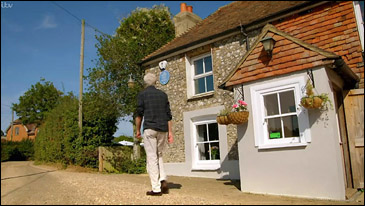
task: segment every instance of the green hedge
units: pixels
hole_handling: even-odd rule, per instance
[[[116,130],[117,119],[112,110],[104,110],[106,102],[93,96],[85,95],[83,105],[83,130],[82,137],[79,137],[78,116],[78,100],[72,93],[62,97],[59,104],[51,111],[50,111],[41,127],[35,142],[35,160],[38,162],[47,162],[60,163],[64,165],[75,165],[92,168],[98,168],[98,147],[112,144],[113,135]]]
[[[127,146],[112,146],[114,147],[110,147],[106,148],[114,155],[111,157],[106,157],[106,161],[108,161],[113,168],[119,173],[137,174],[141,174],[146,173],[146,156],[145,151],[143,147],[141,149],[141,158],[135,161],[131,159],[131,157],[133,153],[133,147]],[[108,171],[107,172],[113,173],[116,171]]]
[[[26,139],[19,142],[7,141],[1,142],[1,162],[6,161],[19,161],[34,160],[34,143],[31,139]]]

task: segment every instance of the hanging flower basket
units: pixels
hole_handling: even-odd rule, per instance
[[[231,123],[228,117],[229,112],[230,114],[230,109],[226,108],[222,110],[221,110],[219,114],[218,113],[216,119],[218,124],[220,124],[227,125]]]
[[[227,115],[223,115],[221,116],[217,116],[216,121],[217,119],[218,124],[220,124],[227,125],[231,123],[231,122],[228,117]]]
[[[309,109],[317,109],[322,107],[323,105],[322,106],[323,101],[320,97],[316,96],[311,96],[313,97],[303,97],[301,100],[301,105],[306,108]]]
[[[330,106],[332,110],[333,106],[329,98],[327,93],[323,93],[319,95],[314,95],[313,88],[313,87],[310,81],[308,79],[306,86],[306,96],[302,97],[299,105],[307,109],[327,109],[327,102]]]
[[[238,112],[232,112],[228,114],[228,117],[232,124],[242,124],[248,121],[249,113],[248,111],[240,111]]]

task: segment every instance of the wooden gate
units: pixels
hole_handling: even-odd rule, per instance
[[[364,188],[364,89],[355,89],[349,91],[344,100],[345,113],[348,141],[349,150],[351,162],[351,170],[354,188]]]

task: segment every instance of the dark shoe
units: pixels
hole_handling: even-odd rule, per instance
[[[164,194],[168,194],[169,192],[168,184],[167,181],[163,180],[162,182],[161,180],[161,192]]]
[[[145,193],[147,194],[145,195],[156,196],[161,196],[162,194],[162,192],[158,192],[149,191]]]

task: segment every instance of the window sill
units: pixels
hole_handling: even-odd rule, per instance
[[[204,170],[205,171],[215,171],[220,169],[220,160],[212,160],[210,161],[205,161],[193,164],[192,167],[192,171],[200,171],[198,170],[202,171]]]
[[[216,171],[220,169],[220,168],[219,164],[218,166],[214,166],[206,167],[208,166],[202,167],[196,166],[191,169],[193,171]]]
[[[307,143],[291,143],[293,144],[288,143],[290,144],[285,144],[269,145],[262,145],[258,146],[258,149],[270,149],[281,148],[296,147],[304,147],[308,145]]]
[[[196,95],[189,97],[188,96],[188,101],[190,100],[194,100],[202,98],[210,97],[214,95],[214,91],[209,91],[211,92],[208,92]]]

